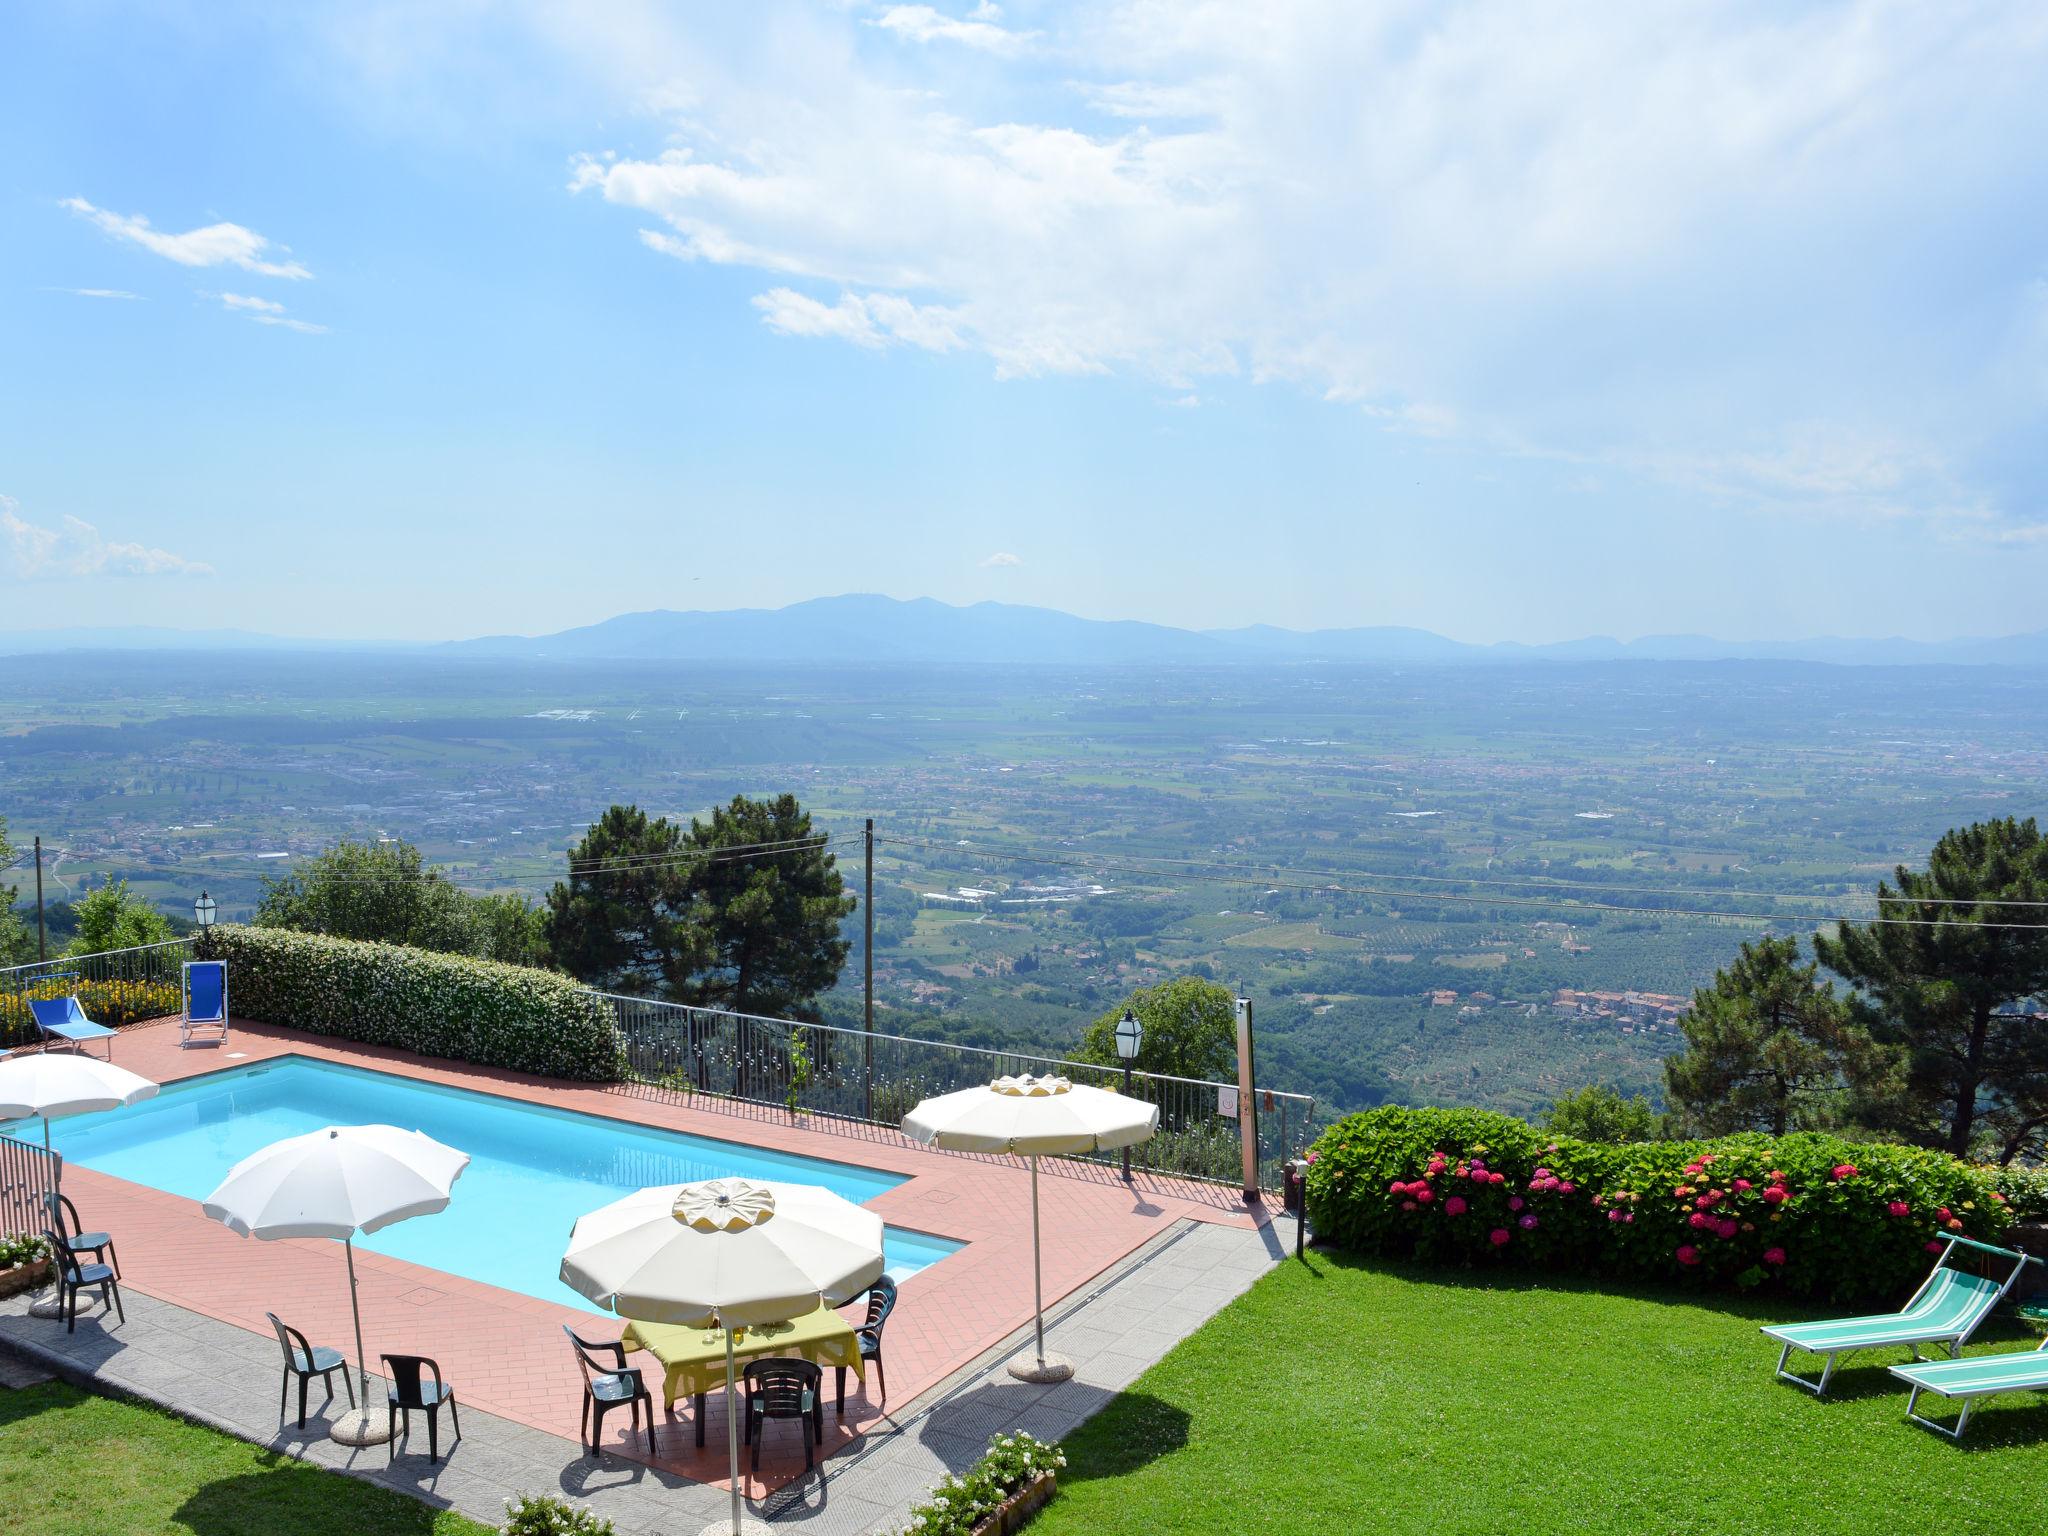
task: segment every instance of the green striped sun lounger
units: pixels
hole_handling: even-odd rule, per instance
[[[1891,1366],[1890,1373],[1911,1385],[1907,1409],[1908,1420],[1955,1440],[1960,1440],[1976,1399],[2010,1391],[2048,1392],[2048,1340],[2032,1351]],[[1961,1411],[1952,1428],[1914,1412],[1918,1397],[1922,1391],[1962,1400]]]
[[[1760,1331],[1783,1346],[1776,1370],[1776,1377],[1823,1396],[1840,1356],[1872,1348],[1907,1347],[1918,1362],[1922,1345],[1942,1345],[1955,1355],[2018,1277],[2029,1256],[1944,1233],[1946,1246],[1928,1277],[1901,1312],[1811,1323],[1766,1326]],[[1948,1263],[1960,1246],[2010,1260],[2011,1268],[2002,1281],[1967,1273]],[[1818,1381],[1788,1372],[1785,1367],[1794,1348],[1823,1356],[1826,1361]]]

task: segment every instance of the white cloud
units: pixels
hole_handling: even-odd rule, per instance
[[[23,580],[74,578],[212,574],[212,567],[155,547],[106,539],[95,526],[70,516],[63,517],[56,529],[31,523],[18,515],[18,502],[0,494],[0,534],[14,575]]]
[[[138,300],[141,296],[135,293],[123,290],[100,288],[59,288],[51,291],[68,293],[76,296],[96,299],[130,301]]]
[[[994,23],[1001,13],[999,7],[985,4],[977,6],[968,20],[951,17],[923,4],[893,4],[868,24],[918,43],[945,41],[996,54],[1012,55],[1022,51],[1037,34],[1012,31]]]
[[[84,218],[112,237],[129,241],[178,264],[191,267],[231,265],[256,274],[277,278],[304,279],[313,275],[297,260],[265,260],[265,252],[286,250],[253,231],[234,223],[222,222],[178,234],[156,230],[147,218],[137,215],[121,215],[96,207],[80,197],[64,199],[61,205]]]
[[[304,334],[327,334],[329,327],[288,316],[284,304],[260,297],[223,293],[218,296],[226,309],[244,314],[257,323],[289,329]]]
[[[785,286],[757,295],[752,302],[762,314],[763,322],[780,334],[802,337],[832,337],[875,350],[899,342],[934,352],[950,351],[962,345],[950,311],[934,307],[920,307],[896,295],[844,293],[830,306]]]
[[[1187,395],[1219,375],[1303,390],[1407,435],[1618,468],[1747,500],[1906,509],[1942,521],[2040,500],[1997,488],[1996,447],[2037,464],[2045,400],[2038,242],[2012,211],[2048,205],[2048,171],[2027,146],[2048,137],[2048,10],[1835,0],[1804,7],[1586,7],[1564,0],[1503,7],[1450,0],[1273,0],[1249,26],[1241,8],[1203,0],[1047,1],[1028,49],[990,48],[989,75],[963,74],[954,51],[861,48],[862,24],[928,43],[998,18],[912,6],[820,12],[776,7],[778,47],[766,56],[705,29],[639,12],[631,26],[554,29],[667,130],[664,149],[580,159],[571,185],[641,214],[651,249],[773,275],[756,305],[776,332],[858,345],[973,349],[1005,377],[1119,373]]]
[[[984,568],[1012,568],[1024,566],[1025,562],[1016,554],[1008,552],[995,552],[978,563]]]

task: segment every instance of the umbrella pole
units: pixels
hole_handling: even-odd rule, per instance
[[[1012,1360],[1009,1367],[1010,1374],[1017,1379],[1038,1383],[1053,1383],[1069,1379],[1074,1372],[1071,1363],[1057,1356],[1048,1356],[1045,1351],[1043,1321],[1042,1259],[1038,1184],[1038,1156],[1032,1153],[1029,1158],[1031,1174],[1033,1233],[1035,1359],[1026,1362],[1021,1356]]]
[[[725,1331],[727,1365],[726,1408],[731,1496],[731,1530],[734,1536],[738,1536],[742,1522],[742,1497],[739,1479],[739,1439],[736,1428],[735,1395],[735,1346],[733,1331],[728,1327]]]
[[[39,1318],[58,1318],[64,1316],[63,1289],[59,1281],[63,1272],[57,1256],[51,1253],[49,1260],[53,1282],[46,1293],[40,1293],[31,1302],[29,1315]],[[43,1139],[46,1155],[52,1157],[50,1116],[41,1115],[44,1129]],[[49,1226],[61,1230],[62,1224],[57,1212],[47,1209],[50,1202],[46,1200],[42,1216]],[[52,1189],[53,1193],[61,1193],[62,1158],[56,1158]]]
[[[333,1423],[329,1435],[337,1443],[354,1446],[365,1446],[383,1443],[390,1438],[388,1425],[375,1420],[369,1412],[367,1365],[361,1329],[358,1284],[353,1266],[352,1234],[344,1238],[358,1365],[359,1394],[356,1408]]]
[[[1037,1364],[1042,1371],[1045,1364],[1045,1352],[1043,1327],[1042,1260],[1038,1174],[1038,1157],[1034,1153],[1030,1158],[1033,1230],[1035,1328]]]

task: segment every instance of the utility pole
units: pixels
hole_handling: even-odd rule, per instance
[[[1260,1191],[1259,1140],[1253,1048],[1252,1004],[1250,998],[1240,997],[1235,1000],[1242,1190],[1245,1201],[1257,1201]]]
[[[874,912],[873,905],[874,839],[874,819],[869,817],[865,819],[864,842],[864,892],[863,905],[864,927],[864,1076],[865,1117],[872,1122],[873,1054]]]
[[[38,835],[34,840],[36,879],[38,957],[39,964],[47,960],[44,904],[41,839]]]

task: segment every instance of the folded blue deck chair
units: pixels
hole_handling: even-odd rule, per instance
[[[181,1046],[197,1043],[218,1045],[225,1042],[229,1031],[227,977],[225,961],[187,961],[183,968],[183,1017],[181,1021]]]
[[[1840,1357],[1860,1350],[1896,1346],[1908,1347],[1918,1362],[1922,1345],[1944,1345],[1953,1357],[2018,1278],[2030,1256],[1950,1234],[1942,1234],[1946,1245],[1926,1280],[1900,1312],[1829,1321],[1763,1327],[1761,1331],[1783,1345],[1775,1375],[1822,1396]],[[1959,1248],[1992,1255],[2011,1264],[2003,1280],[1968,1273],[1949,1264]],[[1794,1348],[1824,1356],[1825,1364],[1818,1382],[1786,1371],[1786,1362]]]
[[[1911,1385],[1906,1413],[1910,1421],[1955,1440],[1960,1440],[1976,1399],[2010,1391],[2048,1392],[2048,1338],[2036,1350],[1893,1366],[1890,1373]],[[1924,1391],[1962,1401],[1962,1408],[1952,1428],[1914,1412],[1918,1397]]]
[[[46,1050],[53,1039],[68,1042],[77,1050],[83,1051],[86,1041],[103,1039],[107,1041],[107,1059],[111,1060],[112,1041],[117,1031],[91,1021],[75,996],[65,998],[30,1000],[29,1005]]]

